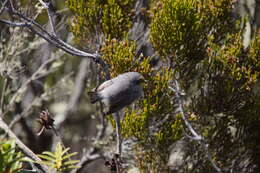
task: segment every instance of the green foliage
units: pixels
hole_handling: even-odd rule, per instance
[[[257,143],[253,139],[259,135],[259,128],[255,125],[260,122],[259,115],[259,89],[260,57],[259,44],[260,46],[259,31],[257,32],[250,45],[247,49],[243,49],[242,38],[243,30],[238,26],[240,19],[236,21],[232,18],[233,0],[222,0],[218,1],[210,0],[201,1],[195,0],[161,0],[159,6],[162,7],[158,10],[154,10],[154,17],[151,24],[151,41],[155,48],[161,56],[169,60],[175,68],[174,70],[179,77],[179,81],[191,100],[191,104],[185,108],[197,115],[194,123],[199,125],[201,133],[211,142],[212,154],[216,156],[216,160],[221,159],[227,165],[231,165],[226,159],[235,159],[233,155],[240,155],[244,150],[235,150],[230,153],[230,146],[238,149],[237,143],[247,143],[248,147],[255,151]],[[241,132],[243,128],[250,129],[250,136],[245,133],[235,135],[241,135],[239,140],[234,139],[229,128],[234,128]]]
[[[243,90],[241,89],[251,90],[254,85],[259,77],[260,71],[260,49],[259,47],[260,43],[260,39],[259,35],[252,40],[250,47],[246,50],[243,48],[241,36],[242,34],[239,32],[232,34],[228,34],[226,39],[223,45],[220,45],[209,42],[209,46],[208,53],[209,57],[214,61],[212,67],[220,69],[228,76],[233,79],[236,83],[236,90]]]
[[[221,32],[227,32],[232,25],[231,21],[231,15],[230,15],[232,8],[232,0],[222,0],[218,1],[210,0],[203,1],[193,0],[162,0],[159,2],[163,3],[162,9],[155,13],[150,27],[151,29],[151,40],[153,44],[156,49],[162,56],[167,57],[172,57],[176,63],[180,64],[187,61],[196,61],[203,59],[205,54],[206,41],[209,33],[215,36],[215,41],[218,41],[222,36]]]
[[[207,85],[208,89],[207,94],[198,95],[193,102],[193,111],[203,114],[222,113],[234,113],[239,110],[237,104],[248,101],[253,98],[251,90],[259,78],[259,36],[253,40],[248,50],[244,50],[241,37],[242,33],[241,29],[236,25],[240,22],[232,20],[233,0],[222,0],[218,1],[208,0],[204,1],[190,0],[174,0],[166,1],[162,0],[163,5],[159,11],[155,11],[155,16],[152,21],[151,26],[151,39],[154,46],[161,56],[166,57],[171,60],[175,66],[175,71],[181,75],[181,82],[185,90],[189,90],[196,86],[192,85],[196,81],[197,87],[195,90]],[[225,86],[224,88],[218,86]]]
[[[133,6],[133,0],[124,0],[120,1],[112,0],[103,1],[99,0],[85,0],[87,1],[79,0],[66,0],[67,5],[75,15],[74,21],[73,19],[71,29],[75,36],[80,40],[85,40],[89,41],[90,37],[98,33],[100,34],[104,34],[106,38],[110,37],[111,38],[121,38],[125,36],[132,23],[129,15]]]
[[[66,149],[62,147],[61,143],[57,143],[56,147],[55,152],[50,152],[46,151],[41,154],[38,155],[39,157],[43,159],[43,161],[39,162],[39,164],[43,164],[48,166],[54,169],[59,172],[75,168],[78,168],[74,165],[80,161],[76,160],[71,160],[70,158],[78,153],[74,152],[75,153],[69,153],[67,152],[71,149],[70,148],[66,148]]]
[[[15,147],[16,147],[15,141],[13,140],[4,140],[0,142],[0,172],[5,173],[17,173],[21,172],[22,167],[24,158],[23,154],[20,152],[16,151]]]

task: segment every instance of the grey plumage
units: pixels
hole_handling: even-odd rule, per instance
[[[143,95],[143,88],[142,83],[145,81],[143,76],[140,73],[136,72],[129,72],[121,74],[120,75],[110,80],[106,81],[94,90],[96,91],[88,92],[88,95],[89,93],[91,103],[94,103],[98,101],[101,101],[105,106],[106,111],[105,112],[106,114],[110,114],[118,111],[128,105],[129,105],[139,98]]]

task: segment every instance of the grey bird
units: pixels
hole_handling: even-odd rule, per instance
[[[137,72],[128,72],[121,74],[114,78],[110,80],[106,81],[99,86],[93,91],[87,93],[90,97],[90,102],[93,104],[97,102],[97,101],[101,101],[105,106],[105,114],[107,115],[118,111],[127,106],[131,104],[136,100],[143,96],[143,85],[142,85],[145,81],[144,77],[139,73]]]

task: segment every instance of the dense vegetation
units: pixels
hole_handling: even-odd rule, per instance
[[[258,172],[260,168],[259,150],[260,132],[260,90],[259,86],[260,66],[260,31],[256,26],[252,32],[249,46],[245,46],[244,41],[245,24],[251,19],[247,16],[239,16],[235,9],[238,4],[232,0],[154,0],[147,3],[142,1],[126,0],[119,1],[111,0],[102,1],[98,0],[67,0],[62,5],[56,2],[56,8],[68,8],[70,13],[58,13],[56,20],[60,22],[57,28],[59,35],[65,40],[71,41],[71,35],[63,33],[72,32],[74,46],[89,52],[99,52],[101,57],[108,66],[111,78],[128,71],[139,71],[147,81],[144,87],[144,98],[120,112],[122,116],[123,154],[123,169],[126,171],[135,167],[141,172],[170,172],[176,169],[180,172],[213,172],[214,168],[208,157],[209,153],[218,167],[227,172]],[[38,138],[33,131],[36,127],[35,122],[40,111],[49,108],[53,115],[58,127],[59,132],[65,145],[71,147],[73,151],[83,152],[79,149],[93,147],[108,158],[113,154],[115,146],[115,133],[111,131],[110,126],[106,128],[104,137],[98,141],[95,136],[102,121],[101,106],[91,106],[86,93],[106,79],[103,67],[89,60],[79,57],[73,57],[47,44],[37,36],[20,28],[12,28],[0,23],[1,30],[0,55],[0,78],[1,102],[0,112],[4,121],[13,123],[14,127],[10,127],[36,154],[45,151],[40,157],[47,159],[44,163],[59,171],[74,169],[77,161],[69,159],[76,153],[69,154],[67,148],[58,143],[54,133],[45,132]],[[12,172],[20,171],[22,163],[28,163],[15,148],[15,144],[11,141],[7,141],[4,132],[0,131],[0,137],[4,140],[0,144],[0,159],[13,156],[16,166],[5,159],[1,167]],[[176,87],[177,80],[183,92],[183,107],[186,118],[195,130],[202,135],[208,145],[206,152],[201,143],[188,137],[191,133],[182,119],[178,108],[180,103],[173,88]],[[46,22],[46,16],[38,6],[28,6],[29,1],[16,5],[38,22],[42,23]],[[178,141],[186,141],[187,145],[181,151],[185,153],[179,165],[172,165],[169,159]],[[77,86],[82,69],[87,75],[82,80],[86,89],[79,90]],[[71,106],[72,98],[77,90],[82,92],[75,105]],[[48,160],[55,160],[60,157],[64,157],[64,162],[55,162],[60,164],[58,169],[53,163],[48,164]],[[103,164],[102,172],[109,170],[104,167],[104,158],[95,161],[95,164]],[[113,116],[107,116],[108,124],[114,125]],[[42,66],[42,70],[34,78],[30,77]],[[14,149],[6,152],[5,145]],[[17,117],[21,117],[17,123],[12,121]],[[54,59],[43,66],[44,62],[52,58]],[[32,9],[38,9],[39,14],[35,14]],[[56,152],[46,152],[56,147]],[[89,169],[101,171],[90,165]],[[149,50],[145,49],[145,45],[150,45]],[[30,78],[29,84],[23,84]],[[142,36],[136,39],[133,35]],[[61,153],[55,158],[57,151]],[[67,167],[62,164],[69,163]],[[144,27],[143,31],[137,30]],[[77,159],[82,158],[78,154]]]

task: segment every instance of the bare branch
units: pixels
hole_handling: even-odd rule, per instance
[[[60,39],[55,35],[51,33],[50,33],[46,30],[39,24],[33,20],[25,16],[21,13],[12,8],[8,10],[12,13],[12,14],[17,16],[21,19],[24,20],[24,23],[20,23],[12,22],[4,20],[0,20],[0,22],[1,22],[10,26],[15,26],[28,28],[30,30],[34,33],[36,34],[50,43],[54,44],[57,47],[72,55],[91,58],[95,62],[101,65],[106,74],[106,79],[108,79],[111,77],[110,76],[107,64],[102,60],[100,55],[96,52],[97,53],[88,53],[75,48]]]
[[[12,11],[16,10],[14,8],[14,6],[12,0],[8,0]]]
[[[205,151],[207,155],[207,157],[216,171],[220,173],[223,171],[216,165],[216,164],[213,160],[211,155],[208,149],[208,144],[207,144],[202,136],[198,134],[192,126],[187,119],[185,115],[184,109],[184,105],[182,95],[186,94],[182,92],[179,86],[179,84],[177,80],[175,80],[175,88],[169,87],[171,90],[175,92],[175,96],[178,101],[178,105],[179,107],[178,109],[181,115],[182,119],[187,127],[189,131],[190,131],[193,136],[190,136],[186,134],[187,137],[198,142],[200,144],[201,144]]]
[[[18,22],[13,22],[1,19],[0,18],[0,22],[1,22],[10,26],[15,27],[26,27],[26,23]]]

